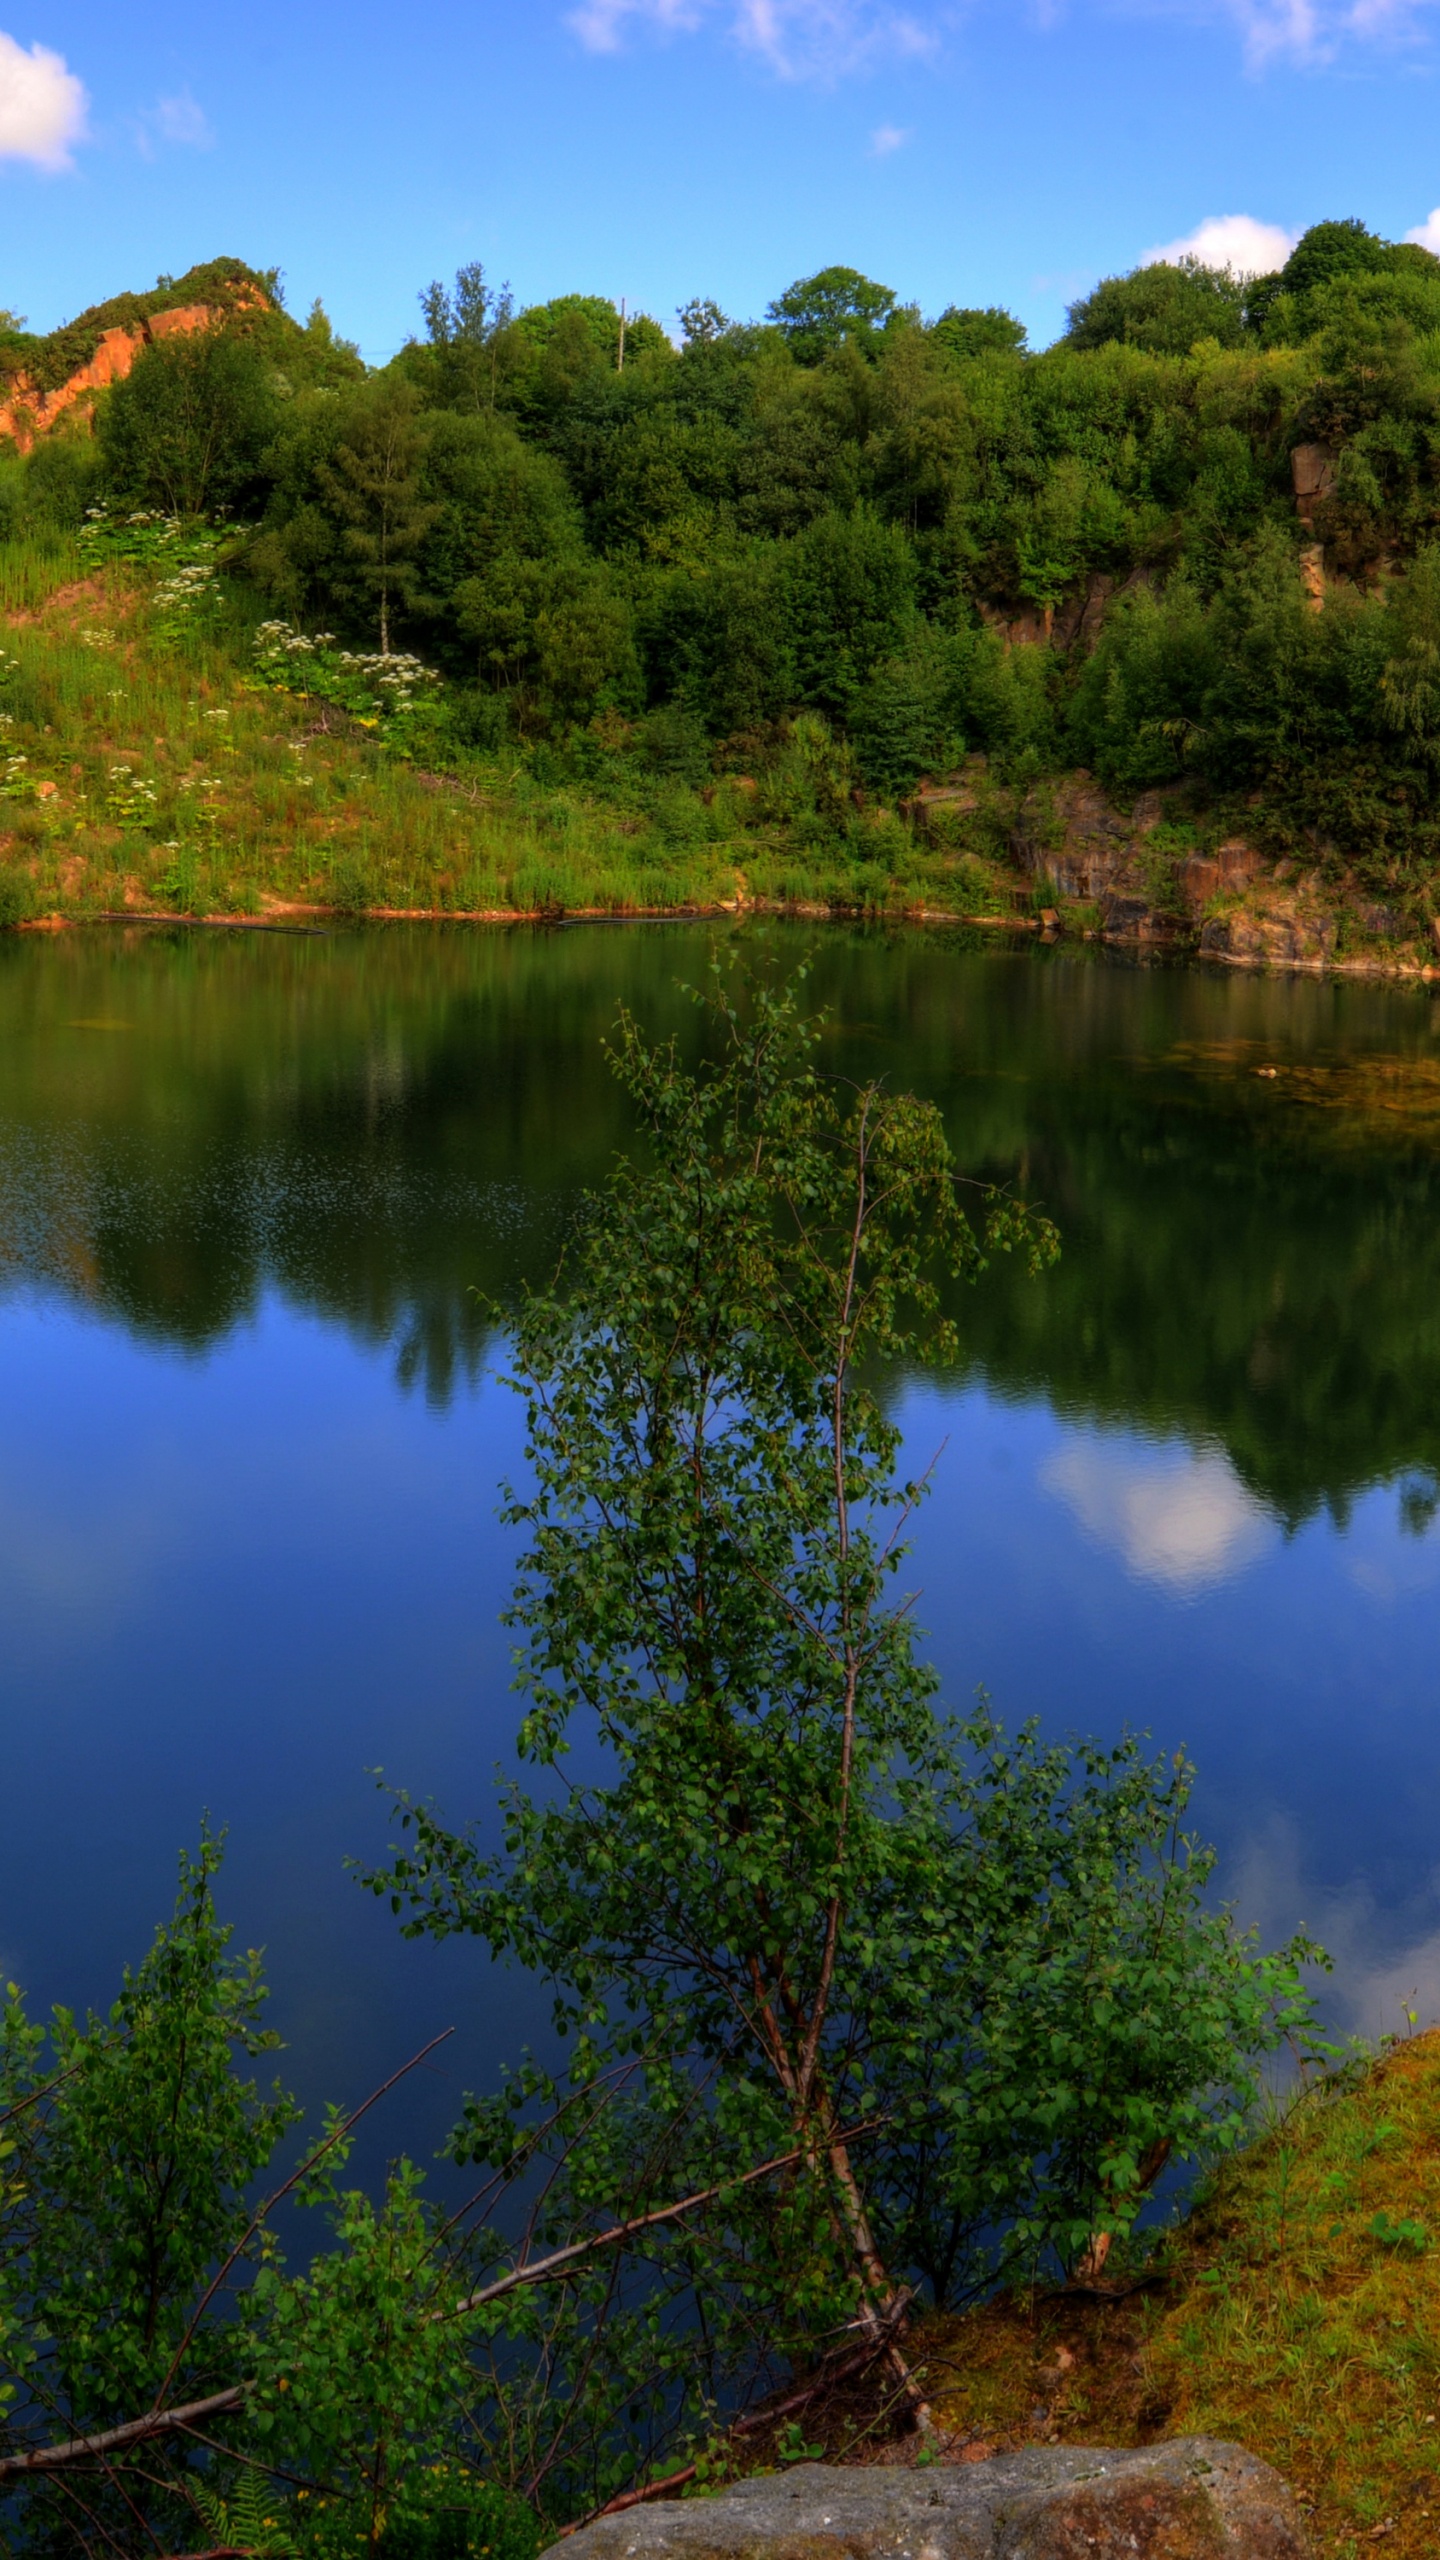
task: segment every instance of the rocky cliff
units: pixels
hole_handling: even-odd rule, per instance
[[[128,375],[142,349],[158,340],[212,328],[242,312],[268,312],[275,307],[261,280],[248,270],[218,261],[146,297],[126,296],[92,310],[46,339],[12,338],[0,357],[9,356],[8,367],[0,368],[0,434],[25,454],[65,416],[92,411],[97,393]],[[206,292],[185,299],[185,286],[204,283]]]

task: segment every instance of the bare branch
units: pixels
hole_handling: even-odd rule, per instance
[[[241,2383],[202,2399],[168,2409],[148,2411],[144,2416],[96,2434],[74,2438],[66,2442],[0,2458],[0,2478],[17,2478],[52,2471],[77,2463],[96,2460],[165,2433],[182,2430],[198,2420],[240,2407],[251,2385]]]
[[[720,2182],[673,2203],[615,2225],[604,2231],[515,2269],[462,2299],[450,2313],[430,2315],[438,2319],[464,2315],[518,2288],[548,2280],[568,2266],[604,2248],[617,2246],[643,2231],[668,2223],[726,2194],[755,2183],[808,2157],[808,2146],[801,2145],[738,2176]],[[836,2138],[850,2143],[880,2129],[889,2119],[876,2117]]]

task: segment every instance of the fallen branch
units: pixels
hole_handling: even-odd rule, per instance
[[[463,2315],[522,2286],[548,2280],[568,2265],[604,2248],[617,2245],[639,2233],[678,2218],[730,2192],[756,2182],[809,2156],[803,2145],[730,2179],[722,2180],[679,2201],[632,2218],[535,2261],[525,2263],[460,2300],[453,2314],[435,2314],[437,2318]],[[876,2118],[838,2138],[848,2143],[880,2129],[888,2119]]]
[[[194,2402],[155,2412],[98,2433],[0,2458],[0,2478],[11,2478],[44,2472],[92,2459],[99,2459],[161,2434],[183,2429],[198,2420],[240,2407],[250,2386],[242,2383]]]

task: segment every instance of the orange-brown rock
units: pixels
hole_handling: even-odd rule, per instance
[[[22,372],[9,383],[0,402],[0,436],[11,439],[22,454],[31,450],[37,438],[50,430],[59,419],[82,404],[92,409],[96,393],[127,377],[142,349],[152,342],[205,330],[230,316],[229,310],[203,303],[158,311],[132,327],[105,330],[91,359],[54,390],[42,391]],[[243,284],[236,292],[234,305],[254,309],[267,308],[263,295]]]
[[[1333,493],[1337,480],[1336,458],[1330,448],[1318,443],[1304,443],[1293,449],[1291,455],[1292,480],[1298,513],[1303,524],[1309,526],[1318,503]]]
[[[1255,879],[1261,866],[1261,858],[1243,838],[1229,838],[1209,854],[1194,854],[1186,857],[1177,865],[1177,880],[1188,904],[1197,909],[1216,893],[1241,890]]]
[[[1296,896],[1271,891],[1225,916],[1213,918],[1203,928],[1200,947],[1204,955],[1244,966],[1275,965],[1324,969],[1333,957],[1336,934],[1335,919]]]

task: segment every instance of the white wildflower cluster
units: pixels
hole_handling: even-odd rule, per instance
[[[269,620],[259,625],[254,636],[255,654],[266,664],[277,666],[310,656],[333,645],[334,635],[329,633],[303,634],[286,620]]]
[[[158,795],[153,784],[133,772],[132,768],[119,763],[109,766],[109,788],[106,794],[106,807],[109,814],[119,823],[133,823],[144,820],[157,804]]]
[[[337,665],[360,682],[387,692],[394,708],[408,705],[418,684],[439,681],[437,672],[415,657],[401,653],[357,653],[343,651],[338,654]]]
[[[198,605],[212,598],[216,591],[216,571],[212,561],[198,560],[181,567],[157,586],[154,596],[155,609],[162,614],[188,614]]]
[[[81,543],[92,556],[111,557],[141,564],[159,564],[178,542],[195,540],[193,535],[187,536],[181,518],[156,510],[138,509],[127,514],[113,514],[103,504],[87,508],[81,531]]]
[[[31,778],[28,773],[28,759],[22,754],[12,754],[4,759],[3,778],[0,782],[0,797],[16,799],[30,796],[33,787]]]
[[[0,729],[10,729],[15,725],[14,715],[7,712],[0,712]]]
[[[76,635],[83,647],[99,651],[107,651],[115,647],[115,633],[104,626],[82,626]]]
[[[371,653],[335,649],[333,633],[304,634],[286,621],[274,620],[260,625],[253,641],[260,670],[270,679],[322,697],[374,726],[374,718],[366,719],[367,712],[398,716],[412,708],[419,687],[440,682],[437,672],[407,652]]]

